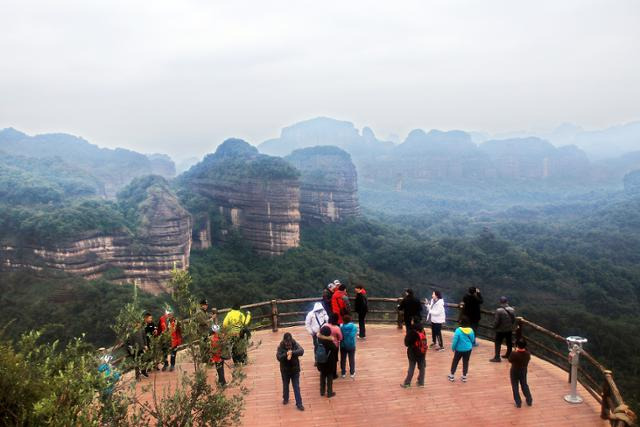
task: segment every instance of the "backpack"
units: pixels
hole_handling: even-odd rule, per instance
[[[318,343],[314,352],[315,360],[317,364],[323,364],[328,362],[329,358],[330,350],[327,350],[325,346],[321,343]]]
[[[356,343],[356,328],[354,324],[350,323],[349,324],[345,324],[340,328],[343,335],[343,340],[341,344],[343,348],[348,350],[355,349]]]
[[[423,331],[419,332],[417,332],[419,338],[415,341],[414,346],[416,353],[420,355],[425,355],[427,351],[428,345],[426,333]]]

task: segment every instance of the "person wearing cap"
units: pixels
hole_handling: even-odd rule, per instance
[[[166,371],[168,367],[170,371],[174,371],[175,368],[176,358],[178,348],[182,343],[182,337],[180,327],[171,310],[167,309],[164,316],[161,317],[159,331],[160,334],[165,334],[165,344],[163,347],[164,358],[162,371]],[[170,356],[170,366],[169,363],[169,354]]]
[[[217,372],[218,378],[218,382],[220,386],[225,386],[226,382],[224,370],[224,361],[222,357],[223,348],[223,344],[222,340],[220,336],[220,329],[219,325],[214,324],[211,328],[211,335],[210,339],[211,347],[211,354],[210,363],[214,364]]]
[[[515,311],[513,307],[509,306],[508,299],[503,295],[500,299],[500,305],[495,311],[493,328],[495,331],[495,349],[494,358],[489,360],[492,362],[501,362],[500,351],[503,339],[505,340],[507,349],[505,354],[501,357],[508,359],[512,351],[512,333],[515,323]]]
[[[200,310],[196,311],[195,319],[198,326],[198,332],[200,336],[206,338],[209,334],[211,325],[210,321],[210,317],[208,311],[208,302],[205,298],[200,301]]]
[[[323,291],[322,298],[322,304],[327,314],[328,315],[329,315],[333,312],[332,309],[332,304],[331,304],[333,292],[334,292],[335,286],[333,282],[330,282]]]
[[[317,362],[317,368],[320,373],[320,395],[325,396],[325,391],[328,398],[335,396],[336,392],[333,392],[333,383],[337,360],[338,348],[335,344],[331,336],[331,328],[325,325],[321,329],[318,338],[318,348],[322,347],[326,356],[326,360]]]
[[[297,410],[304,411],[300,389],[299,381],[300,377],[300,365],[299,358],[304,354],[304,350],[293,338],[290,332],[284,334],[283,339],[279,345],[276,352],[276,357],[280,364],[280,369],[283,386],[283,404],[286,405],[289,401],[289,382],[293,387]]]
[[[169,323],[169,315],[171,312],[171,308],[167,307],[165,310],[164,314],[160,317],[158,322],[157,333],[160,337],[163,356],[163,364],[162,371],[166,371],[168,369],[168,365],[167,360],[170,348],[170,343],[171,339],[169,335],[168,329]]]
[[[398,306],[397,309],[403,312],[405,327],[405,333],[409,333],[411,331],[413,323],[417,323],[420,321],[420,317],[422,310],[422,305],[418,299],[414,294],[413,290],[408,287],[405,291],[405,295],[404,297]]]

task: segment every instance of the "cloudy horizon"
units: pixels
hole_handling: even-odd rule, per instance
[[[350,121],[359,129],[369,125],[383,140],[396,133],[401,140],[413,128],[459,129],[493,134],[515,131],[547,131],[567,121],[591,130],[640,120],[640,59],[636,53],[640,39],[640,3],[633,1],[542,1],[524,5],[506,1],[402,1],[393,3],[284,1],[277,4],[264,2],[147,1],[58,1],[9,0],[2,5],[0,46],[4,59],[0,64],[0,128],[13,127],[30,134],[57,132],[75,134],[103,147],[124,147],[143,152],[164,152],[178,159],[211,151],[225,138],[235,136],[256,144],[279,135],[282,127],[320,115]]]

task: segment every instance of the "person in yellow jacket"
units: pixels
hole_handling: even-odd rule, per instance
[[[248,342],[249,336],[248,326],[251,320],[251,314],[248,310],[246,314],[240,311],[240,304],[234,304],[231,311],[228,312],[223,322],[223,328],[227,334],[231,338],[232,352],[232,358],[235,364],[246,363]]]

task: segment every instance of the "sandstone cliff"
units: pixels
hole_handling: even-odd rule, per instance
[[[339,148],[331,146],[316,146],[295,151],[285,159],[301,172],[300,209],[303,223],[321,222],[337,222],[360,214],[357,190],[357,172],[349,154]]]
[[[195,193],[207,202],[203,204],[201,200],[196,208],[190,208],[192,213],[198,217],[198,227],[193,231],[199,248],[211,244],[213,234],[223,241],[227,239],[232,231],[239,231],[258,253],[270,255],[279,255],[291,248],[299,246],[300,234],[300,192],[299,173],[282,159],[260,154],[256,148],[241,140],[229,139],[219,146],[216,152],[210,155],[179,177],[178,183],[187,193]],[[211,224],[212,211],[222,219],[214,225]]]
[[[68,236],[55,242],[43,244],[37,241],[20,239],[0,244],[0,269],[11,270],[26,268],[36,270],[55,269],[79,275],[91,279],[109,272],[109,277],[117,281],[135,282],[144,290],[154,293],[166,292],[166,284],[174,267],[181,269],[188,268],[191,243],[191,216],[180,204],[164,179],[158,176],[136,178],[125,191],[121,201],[123,209],[129,212],[134,223],[130,228],[121,228],[108,234],[100,231],[86,232],[81,235]]]

